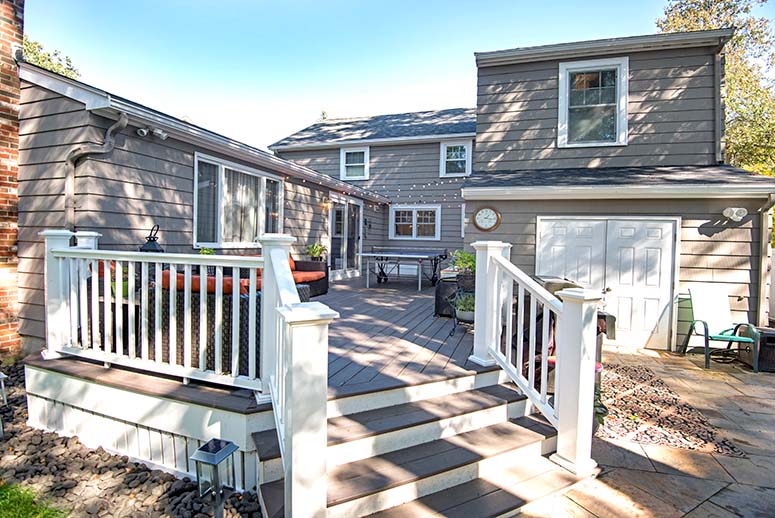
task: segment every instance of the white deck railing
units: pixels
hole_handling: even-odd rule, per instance
[[[48,359],[69,355],[101,361],[105,366],[122,365],[152,372],[255,390],[259,399],[272,402],[285,472],[285,516],[326,516],[326,475],[327,409],[328,324],[339,315],[319,302],[301,303],[289,264],[289,251],[294,237],[269,233],[260,238],[264,257],[216,256],[185,254],[128,252],[97,249],[99,233],[48,230],[41,233],[46,243],[45,280],[47,347],[43,356]],[[260,302],[256,285],[261,279]],[[74,237],[77,246],[69,245]]]
[[[477,242],[472,244],[477,254],[476,278],[474,351],[471,360],[482,365],[498,364],[531,402],[558,431],[557,450],[554,460],[578,474],[589,473],[596,465],[591,458],[591,445],[594,404],[594,377],[597,323],[597,304],[601,297],[597,292],[578,289],[564,289],[554,296],[508,260],[512,245],[500,242]]]

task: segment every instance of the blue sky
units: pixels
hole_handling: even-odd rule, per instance
[[[578,40],[653,33],[665,2],[656,0],[546,1],[306,1],[266,2],[262,1],[146,0],[26,0],[25,32],[46,46],[69,55],[80,70],[83,81],[170,114],[188,118],[199,125],[261,148],[315,121],[324,109],[331,118],[476,105],[476,76],[473,52]],[[774,19],[775,6],[769,5],[762,11]]]

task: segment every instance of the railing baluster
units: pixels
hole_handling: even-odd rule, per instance
[[[80,330],[80,347],[87,350],[89,347],[88,336],[88,310],[89,306],[87,288],[88,284],[87,267],[87,259],[82,259],[76,260],[78,263],[79,277],[78,275],[79,285],[79,300]]]
[[[199,367],[201,371],[207,369],[206,360],[206,354],[208,345],[207,320],[207,300],[208,296],[207,285],[208,281],[207,270],[207,266],[201,264],[199,268],[200,278],[200,287],[199,291],[200,299],[200,327],[199,332],[200,336],[199,351]]]
[[[503,332],[504,291],[503,286],[504,277],[502,275],[500,270],[495,266],[492,267],[495,269],[496,285],[496,301],[495,314],[494,316],[496,320],[495,335],[495,343],[491,345],[496,354],[501,354],[505,351],[504,347]]]
[[[154,280],[155,288],[154,293],[155,301],[154,308],[155,312],[154,317],[154,361],[158,363],[163,363],[162,352],[162,334],[163,330],[161,321],[162,315],[162,267],[161,263],[155,262],[155,272]]]
[[[169,290],[169,316],[170,320],[169,327],[169,354],[168,363],[171,365],[177,365],[177,269],[175,264],[169,264],[169,273],[170,277]]]
[[[528,370],[528,383],[530,388],[534,388],[535,380],[535,360],[536,338],[537,301],[535,296],[531,292],[530,301],[530,311],[529,332]]]
[[[515,362],[510,365],[519,366],[517,370],[520,376],[524,377],[523,373],[524,353],[524,321],[525,299],[525,288],[520,284],[518,289],[517,310],[517,346]]]
[[[99,262],[95,260],[91,260],[90,263],[91,273],[91,326],[92,334],[91,338],[92,342],[92,348],[96,350],[99,349],[101,342],[99,298],[99,277],[98,273],[99,267]]]
[[[149,266],[147,262],[143,261],[141,264],[141,356],[143,360],[149,360],[149,317],[148,313],[149,299],[148,289],[149,285]]]
[[[506,297],[506,308],[505,312],[506,322],[506,343],[505,347],[506,361],[507,365],[512,365],[513,347],[513,329],[514,311],[513,288],[514,282],[510,277],[504,276],[507,281],[505,299]]]
[[[113,326],[111,296],[111,280],[110,261],[105,260],[102,262],[103,266],[103,297],[104,319],[104,345],[103,349],[105,353],[113,353],[113,335],[112,330]]]
[[[77,267],[77,263],[75,259],[66,259],[69,270],[69,284],[68,289],[70,301],[70,333],[71,341],[70,346],[77,346],[78,338],[79,309],[78,298],[78,278],[79,272]]]
[[[129,357],[133,359],[136,358],[136,346],[137,342],[136,331],[136,296],[135,289],[136,263],[130,260],[127,265],[128,301],[127,309],[128,323],[127,321],[128,351]]]
[[[249,280],[249,316],[248,331],[249,335],[248,340],[248,375],[250,379],[255,379],[257,375],[256,366],[256,350],[257,346],[255,333],[256,329],[256,299],[257,269],[251,266]]]
[[[216,266],[215,284],[215,324],[214,348],[215,358],[214,366],[215,372],[219,374],[223,372],[222,367],[222,330],[223,278],[223,266]]]
[[[233,267],[232,272],[232,331],[231,358],[232,362],[231,369],[232,376],[237,377],[239,373],[240,323],[240,300],[241,296],[240,281],[240,267]]]
[[[548,307],[546,304],[542,304],[543,309],[542,324],[541,364],[540,393],[540,401],[545,404],[547,400],[548,370],[549,342],[550,326],[550,312]]]
[[[183,361],[185,367],[190,368],[192,364],[192,331],[191,327],[192,323],[191,306],[191,281],[192,274],[191,269],[191,265],[187,264],[184,267],[184,338]]]
[[[123,355],[123,271],[123,263],[120,261],[116,261],[116,275],[113,290],[114,294],[115,306],[115,352],[119,355]]]

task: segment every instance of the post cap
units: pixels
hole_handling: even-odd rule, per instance
[[[263,245],[273,245],[286,244],[290,245],[296,242],[296,238],[292,236],[287,234],[271,233],[267,233],[261,235],[258,239],[259,243]]]
[[[471,244],[472,247],[476,250],[485,250],[489,249],[496,250],[501,250],[508,247],[512,247],[511,243],[507,243],[500,241],[478,241]]]
[[[339,313],[333,310],[326,305],[319,302],[306,302],[302,303],[296,303],[278,308],[278,310],[283,316],[286,322],[290,324],[299,323],[306,323],[324,321],[330,321],[340,316]]]
[[[595,290],[579,288],[565,288],[565,289],[558,291],[555,295],[564,301],[585,302],[599,301],[603,298],[601,293]]]
[[[102,234],[99,233],[94,231],[76,231],[75,234],[76,238],[90,238],[88,237],[97,238],[102,237]]]

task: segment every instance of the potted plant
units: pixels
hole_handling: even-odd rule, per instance
[[[323,244],[319,243],[315,243],[307,246],[305,250],[306,254],[314,261],[323,261],[323,256],[328,250]]]
[[[602,403],[600,390],[599,385],[595,385],[594,410],[594,414],[593,429],[592,434],[594,435],[599,427],[603,424],[605,419],[609,414],[609,409]]]
[[[463,250],[456,250],[451,253],[452,260],[451,264],[457,271],[457,280],[458,288],[465,291],[475,291],[476,256],[472,253],[467,252]]]
[[[216,253],[214,249],[204,247],[206,248],[200,248],[199,251],[199,255],[215,255]],[[212,276],[216,275],[215,274],[215,267],[213,266],[207,266],[207,275]]]
[[[460,295],[454,300],[455,312],[457,320],[470,323],[474,322],[475,298],[473,294],[465,293]]]

